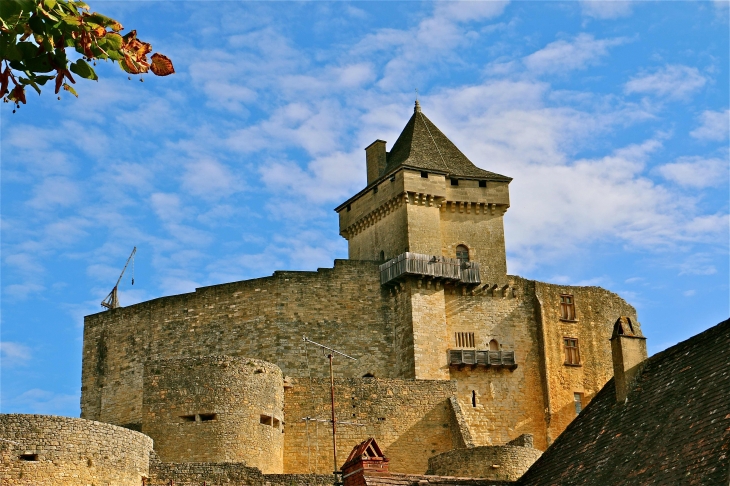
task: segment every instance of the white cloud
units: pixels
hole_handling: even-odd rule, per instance
[[[583,69],[593,64],[600,58],[608,55],[608,48],[628,42],[627,38],[596,39],[590,34],[580,33],[572,41],[560,40],[550,43],[542,49],[523,58],[523,62],[529,70],[539,73],[562,73],[572,70]]]
[[[631,15],[632,11],[632,2],[624,0],[581,0],[580,3],[583,15],[594,18],[601,19],[614,19]]]
[[[193,195],[199,196],[205,199],[217,199],[231,194],[236,191],[241,190],[241,186],[237,179],[226,166],[217,161],[210,158],[206,158],[193,161],[185,165],[185,172],[182,177],[182,187]]]
[[[164,221],[177,221],[183,219],[183,213],[179,196],[175,194],[167,193],[155,193],[150,196],[150,201],[153,209],[159,218]]]
[[[679,275],[712,275],[718,272],[713,262],[712,255],[701,252],[700,253],[696,253],[689,256],[682,262],[676,265],[679,270]],[[724,227],[727,231],[727,220]]]
[[[18,396],[9,399],[3,398],[2,411],[52,415],[79,416],[79,402],[80,398],[78,394],[63,394],[35,388],[26,391]]]
[[[693,137],[702,140],[722,141],[726,139],[730,130],[730,110],[720,111],[715,111],[705,110],[700,116],[701,125],[689,133]]]
[[[31,208],[42,210],[54,209],[58,207],[62,207],[73,206],[79,201],[81,192],[79,185],[75,182],[65,177],[48,177],[33,188],[33,196],[27,203]]]
[[[682,186],[699,189],[701,188],[719,186],[727,183],[730,167],[727,160],[713,159],[706,159],[699,157],[683,157],[674,162],[660,166],[656,169],[664,178]]]
[[[677,99],[682,99],[687,97],[694,92],[702,88],[707,82],[706,78],[701,74],[697,68],[681,65],[667,65],[650,73],[643,74],[633,78],[625,84],[625,92],[629,94],[634,93],[646,94]]]
[[[488,0],[486,1],[442,1],[435,3],[434,17],[439,18],[447,18],[459,22],[479,21],[492,18],[502,14],[509,1]]]
[[[696,293],[697,292],[693,289],[691,289],[683,292],[683,295],[686,297],[691,297],[695,295]]]
[[[3,368],[6,367],[11,367],[26,364],[31,358],[31,353],[30,348],[20,343],[7,341],[2,341],[0,344],[0,362]]]

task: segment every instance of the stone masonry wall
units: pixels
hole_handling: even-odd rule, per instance
[[[541,451],[530,447],[524,447],[509,445],[502,446],[483,446],[467,449],[457,449],[440,454],[429,459],[429,474],[440,476],[448,476],[481,478],[490,480],[517,481],[541,455]]]
[[[481,350],[488,350],[490,340],[496,340],[502,351],[514,351],[517,368],[513,370],[499,367],[448,366],[445,353],[440,357],[442,366],[458,384],[458,398],[476,445],[502,445],[520,435],[526,433],[535,435],[537,447],[544,450],[547,446],[545,438],[544,398],[537,327],[534,317],[534,287],[533,282],[516,277],[495,284],[484,282],[481,288],[447,287],[446,292],[446,303],[448,328],[447,348],[458,349],[455,337],[456,332],[474,333],[475,348]]]
[[[0,443],[0,483],[4,485],[64,486],[93,484],[97,486],[139,486],[149,470],[149,457],[153,444],[152,439],[140,433],[107,424],[75,418],[39,415],[3,414],[0,418],[0,437],[6,440]]]
[[[243,462],[266,473],[283,473],[283,379],[281,371],[277,366],[260,360],[219,356],[153,360],[145,366],[142,432],[154,439],[156,452],[162,462]]]
[[[220,355],[243,356],[266,360],[280,367],[285,375],[300,376],[310,373],[314,376],[328,376],[327,362],[313,360],[307,369],[302,337],[306,335],[315,341],[330,345],[360,359],[343,363],[335,369],[337,376],[350,377],[373,373],[380,377],[394,377],[394,320],[387,290],[381,289],[376,262],[336,260],[333,269],[321,269],[316,272],[277,272],[270,277],[201,288],[192,293],[162,298],[85,317],[82,377],[82,417],[139,428],[142,412],[143,363],[150,359]]]
[[[535,282],[536,305],[540,338],[544,345],[545,360],[544,385],[543,389],[547,391],[546,402],[548,431],[546,439],[549,445],[576,416],[574,393],[582,393],[582,407],[586,405],[613,375],[610,339],[615,320],[622,315],[628,316],[639,327],[635,309],[616,294],[599,287],[574,287]],[[578,366],[565,365],[565,351],[562,340],[566,337],[577,338],[581,360]],[[569,294],[574,296],[576,320],[572,321],[560,320],[560,294]]]
[[[394,472],[421,473],[426,472],[428,457],[463,446],[463,439],[459,436],[449,399],[456,391],[455,383],[449,381],[376,379],[335,379],[335,398],[338,421],[361,425],[339,424],[338,429],[338,469],[342,465],[353,447],[369,437],[375,437],[386,456],[391,459],[390,468]],[[323,379],[299,379],[285,393],[285,473],[327,473],[333,470],[331,426],[328,422],[304,421],[305,416],[327,421],[330,416],[329,380]]]

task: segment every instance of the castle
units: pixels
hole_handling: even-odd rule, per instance
[[[85,317],[80,417],[141,432],[153,440],[155,457],[164,465],[243,463],[268,475],[332,474],[332,453],[328,362],[316,347],[305,345],[303,335],[357,359],[334,359],[335,391],[341,466],[348,451],[369,437],[376,437],[394,472],[425,474],[430,459],[449,451],[487,446],[500,447],[531,434],[535,449],[545,450],[613,375],[610,337],[617,316],[627,316],[640,335],[635,309],[617,295],[598,287],[573,287],[530,280],[507,274],[503,219],[510,205],[508,177],[478,168],[424,115],[417,101],[415,111],[389,152],[385,141],[377,140],[366,148],[367,186],[337,207],[341,234],[348,242],[349,258],[314,272],[277,271],[269,277],[199,288],[193,293],[165,297]],[[536,459],[530,453],[521,473]]]

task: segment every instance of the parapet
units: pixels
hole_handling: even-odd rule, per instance
[[[140,433],[116,426],[84,419],[45,415],[3,414],[0,418],[0,452],[3,460],[0,464],[0,477],[3,485],[67,486],[82,484],[112,484],[122,486],[139,486],[149,473],[149,458],[153,445],[152,439]]]
[[[206,356],[155,360],[147,363],[144,371],[142,431],[155,440],[155,450],[162,462],[244,463],[250,467],[257,467],[265,473],[283,473],[283,376],[280,368],[268,362],[256,359],[226,356]]]
[[[532,436],[528,434],[523,435],[503,446],[482,446],[464,449],[455,449],[429,458],[429,469],[427,474],[441,476],[452,476],[478,478],[491,480],[514,481],[518,480],[540,456],[542,452],[532,447]]]

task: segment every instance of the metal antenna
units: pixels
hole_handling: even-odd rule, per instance
[[[134,258],[137,249],[135,245],[132,251],[126,262],[124,267],[113,289],[108,295],[101,303],[102,306],[108,309],[112,309],[120,307],[118,297],[118,286],[121,281],[124,274],[131,259],[134,270]],[[132,277],[132,285],[134,285],[134,277]]]
[[[336,424],[337,424],[335,412],[334,386],[333,369],[333,359],[335,354],[339,355],[352,360],[358,360],[346,354],[329,347],[313,341],[304,336],[303,337],[303,342],[313,344],[329,352],[327,356],[329,360],[330,382],[331,415],[333,446],[333,472],[335,479],[335,486],[340,484],[338,476],[341,473],[338,470],[336,432]]]

